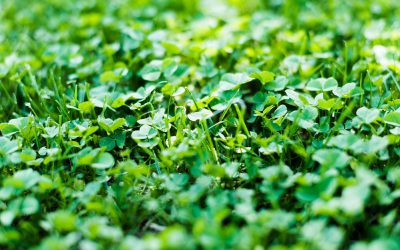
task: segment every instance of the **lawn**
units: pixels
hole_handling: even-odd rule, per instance
[[[245,0],[0,0],[0,249],[64,250],[155,250],[159,249],[316,250],[400,250],[400,0]]]

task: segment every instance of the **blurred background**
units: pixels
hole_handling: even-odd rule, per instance
[[[217,67],[231,71],[253,71],[257,69],[267,69],[279,73],[299,74],[304,80],[317,70],[334,72],[345,80],[350,81],[342,69],[364,70],[368,53],[380,53],[379,60],[396,72],[400,71],[399,58],[400,36],[400,0],[328,0],[324,1],[308,0],[121,0],[43,0],[39,1],[25,0],[0,0],[0,105],[5,111],[0,113],[0,119],[13,117],[13,112],[29,113],[31,109],[24,106],[25,102],[37,99],[38,95],[50,96],[54,85],[48,81],[51,74],[68,89],[70,83],[77,82],[99,85],[106,83],[118,83],[117,88],[137,89],[145,83],[138,72],[151,60],[175,56],[182,66],[186,62],[193,67],[182,72],[194,72],[193,61],[203,64],[218,63]],[[197,78],[181,77],[170,81],[184,81],[180,85]],[[207,83],[199,81],[197,85],[202,88]],[[31,74],[36,76],[36,83],[32,82]],[[375,45],[386,45],[372,50]],[[41,113],[42,107],[37,106],[37,112]],[[21,93],[31,93],[29,98]],[[225,73],[220,69],[219,74]]]

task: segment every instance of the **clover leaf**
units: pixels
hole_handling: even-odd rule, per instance
[[[342,168],[348,165],[350,158],[346,153],[341,150],[337,149],[319,149],[313,154],[312,158],[316,161],[321,164],[322,167],[327,168]]]
[[[212,117],[213,115],[213,114],[210,110],[206,109],[202,109],[198,111],[188,114],[188,119],[192,121],[200,121],[208,119]]]
[[[335,78],[329,77],[331,78],[320,78],[314,79],[309,82],[306,87],[307,90],[314,91],[331,91],[335,89],[338,85],[338,83]]]

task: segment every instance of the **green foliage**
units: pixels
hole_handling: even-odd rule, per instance
[[[400,2],[395,0],[360,1],[250,0],[103,0],[71,1],[51,0],[0,0],[0,249],[78,249],[82,250],[179,249],[308,249],[400,249],[400,224],[399,220],[400,176]]]

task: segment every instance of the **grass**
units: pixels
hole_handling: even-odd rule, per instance
[[[199,1],[146,0],[90,1],[28,0],[0,1],[0,249],[80,249],[258,249],[400,249],[400,230],[398,204],[400,196],[400,89],[399,84],[400,62],[399,3],[393,0],[365,1],[276,1],[248,0],[245,4],[237,0]]]

